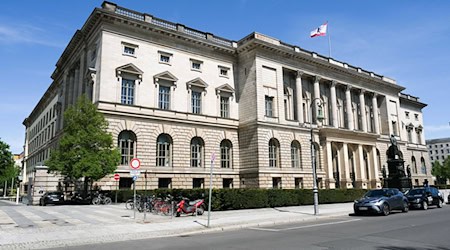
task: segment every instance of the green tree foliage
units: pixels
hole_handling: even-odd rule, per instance
[[[442,180],[445,182],[446,179],[450,179],[450,159],[448,156],[441,165],[439,161],[435,161],[433,164],[432,168],[432,172],[431,172],[433,176],[437,177],[438,180]]]
[[[92,184],[92,182],[100,179],[109,174],[113,174],[120,162],[120,153],[113,145],[112,135],[107,132],[108,124],[102,113],[98,112],[96,106],[84,95],[80,97],[75,105],[68,108],[64,113],[64,125],[62,137],[59,142],[59,146],[51,155],[49,159],[45,164],[49,167],[49,171],[57,172],[71,180],[77,180],[85,176],[85,185]]]
[[[10,153],[9,145],[4,142],[0,140],[0,181],[2,182],[6,180],[8,180],[8,181],[17,176],[18,172],[16,167],[14,166],[14,162],[13,157],[11,151]]]

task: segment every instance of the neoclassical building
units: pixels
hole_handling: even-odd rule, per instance
[[[419,183],[431,178],[428,152],[425,143],[422,110],[425,106],[418,98],[403,93],[404,87],[397,84],[395,80],[283,42],[277,39],[255,32],[238,41],[232,41],[215,35],[121,7],[105,1],[101,7],[94,10],[81,29],[77,31],[57,62],[50,87],[24,122],[26,128],[24,180],[32,182],[34,193],[46,190],[60,188],[65,185],[62,177],[47,173],[44,163],[57,144],[64,125],[62,113],[85,93],[105,116],[109,123],[109,130],[123,156],[116,172],[122,175],[119,184],[121,188],[131,187],[130,164],[132,158],[140,158],[141,164],[137,187],[142,188],[146,180],[149,187],[188,188],[204,187],[213,166],[213,187],[219,188],[257,187],[262,188],[312,188],[312,147],[315,153],[318,184],[320,188],[381,188],[382,169],[386,164],[390,134],[395,135],[407,166],[411,165],[413,178]],[[110,175],[97,183],[104,189],[115,188],[116,183]]]

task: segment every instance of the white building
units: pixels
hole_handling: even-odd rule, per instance
[[[434,139],[426,140],[426,144],[428,148],[431,163],[438,161],[441,165],[443,164],[445,159],[450,155],[450,138],[437,138],[439,139]]]
[[[61,177],[47,174],[43,163],[49,156],[50,149],[56,146],[63,125],[62,112],[82,94],[87,94],[109,121],[109,129],[122,153],[122,162],[117,171],[121,176],[120,187],[131,186],[129,160],[136,157],[142,161],[141,171],[147,171],[149,187],[189,188],[202,187],[209,177],[210,161],[215,154],[213,186],[217,188],[243,187],[278,188],[312,188],[311,133],[317,154],[317,171],[320,188],[373,188],[381,186],[381,167],[386,164],[386,153],[391,133],[396,136],[407,165],[415,166],[411,159],[425,159],[424,170],[412,171],[413,178],[419,182],[430,178],[429,163],[423,133],[422,105],[417,98],[401,93],[405,89],[391,79],[346,63],[322,56],[259,33],[253,33],[236,42],[178,24],[104,2],[101,7],[94,10],[81,29],[77,31],[57,63],[52,84],[24,123],[26,127],[26,173],[34,179],[34,192],[56,188],[58,181],[62,187]],[[99,183],[105,190],[115,185],[112,176],[107,176]],[[406,112],[417,119],[400,127]],[[317,122],[317,109],[323,110],[325,120]],[[407,126],[418,134],[409,141]],[[144,177],[137,180],[138,188],[142,188]]]

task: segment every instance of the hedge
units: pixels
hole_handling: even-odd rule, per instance
[[[218,211],[223,210],[249,209],[256,208],[279,207],[288,206],[309,205],[313,204],[313,192],[309,189],[212,189],[212,210]],[[350,202],[361,197],[368,190],[358,189],[319,189],[319,204]],[[205,199],[205,203],[208,204],[208,194],[209,190],[205,189],[158,189],[154,190],[147,190],[146,195],[154,195],[158,197],[165,197],[169,194],[173,196],[176,200],[182,197],[186,197],[192,200],[201,198]],[[125,189],[118,190],[118,202],[123,202],[133,197],[133,190]],[[136,190],[137,194],[144,195],[144,190]],[[114,198],[116,191],[111,191],[111,197]]]

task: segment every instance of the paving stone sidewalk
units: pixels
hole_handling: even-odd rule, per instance
[[[125,209],[123,204],[104,206],[49,206],[45,207],[29,206],[0,206],[0,249],[38,249],[97,243],[149,238],[187,234],[213,232],[250,227],[314,220],[345,215],[352,213],[352,203],[345,203],[341,204],[331,204],[319,205],[319,216],[314,216],[313,211],[313,206],[303,206],[211,212],[210,219],[210,226],[208,229],[208,212],[201,216],[183,216],[179,218],[150,214],[146,214],[146,221],[143,214],[137,212],[134,220],[133,211]]]

